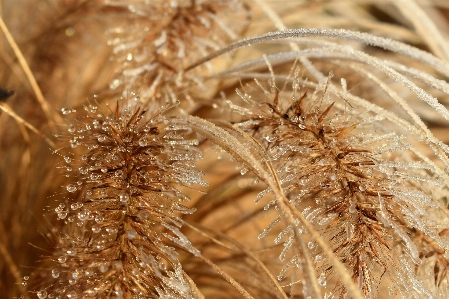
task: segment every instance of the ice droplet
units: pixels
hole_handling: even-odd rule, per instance
[[[72,112],[76,112],[76,110],[74,109],[66,108],[62,108],[61,110],[62,114],[66,115],[72,113]]]
[[[105,264],[104,264],[100,266],[99,269],[101,273],[104,273],[108,271],[109,266]]]
[[[269,135],[264,138],[269,142],[273,142],[277,140],[278,139],[277,136]]]
[[[128,202],[129,198],[129,194],[125,192],[126,193],[121,194],[120,197],[120,201],[124,203]]]
[[[144,147],[148,145],[148,141],[146,137],[147,136],[143,136],[143,137],[139,139],[139,146]]]
[[[61,263],[65,263],[67,259],[67,257],[66,256],[62,256],[58,258],[58,262]]]
[[[93,233],[99,233],[101,231],[101,227],[97,224],[95,225],[93,225],[92,228]]]
[[[74,125],[69,125],[68,130],[69,133],[74,133],[76,129]]]
[[[47,292],[44,290],[42,290],[38,292],[37,295],[39,299],[43,299],[47,297]]]
[[[77,187],[73,184],[68,184],[66,188],[68,192],[75,192],[77,189]]]
[[[58,278],[59,276],[60,271],[58,269],[54,268],[53,270],[52,268],[52,277],[54,278]]]
[[[127,237],[130,239],[134,239],[136,236],[137,232],[132,228],[130,228],[127,233]]]
[[[320,286],[326,286],[326,277],[325,273],[321,273],[321,274],[318,279],[319,280],[317,280]]]

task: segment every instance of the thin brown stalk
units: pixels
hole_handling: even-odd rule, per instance
[[[43,95],[43,94],[36,80],[34,75],[29,66],[19,47],[12,36],[8,28],[4,22],[2,17],[0,15],[0,28],[4,34],[9,44],[13,50],[19,62],[29,81],[37,99],[47,119],[48,124],[52,131],[56,133],[56,128],[50,110],[49,106]],[[58,123],[60,120],[58,118]]]

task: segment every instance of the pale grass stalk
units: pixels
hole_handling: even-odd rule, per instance
[[[42,137],[49,146],[53,149],[57,148],[56,147],[53,141],[51,140],[47,137],[41,132],[33,126],[33,125],[26,121],[15,113],[6,103],[0,103],[0,109],[2,110],[13,118],[19,123],[23,125],[29,129],[33,132]]]
[[[9,44],[13,50],[28,80],[43,111],[46,116],[48,124],[50,128],[53,132],[56,132],[56,128],[53,119],[53,117],[48,104],[44,97],[42,92],[26,60],[21,51],[3,20],[3,19],[0,15],[0,28],[4,34]],[[60,117],[56,117],[57,121],[61,121]]]

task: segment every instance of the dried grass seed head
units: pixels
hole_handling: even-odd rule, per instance
[[[293,70],[282,88],[273,84],[274,78],[265,85],[259,80],[240,87],[235,98],[227,104],[241,115],[250,110],[253,116],[241,116],[240,127],[251,135],[266,149],[276,170],[284,191],[292,204],[315,226],[328,241],[335,254],[348,268],[354,281],[366,296],[376,295],[382,282],[395,292],[417,279],[410,273],[404,270],[403,264],[414,264],[418,267],[426,267],[427,260],[422,261],[430,241],[440,253],[448,249],[448,239],[441,234],[443,226],[436,219],[441,218],[439,210],[443,180],[439,179],[434,167],[414,154],[402,135],[390,130],[391,124],[375,113],[351,103],[328,90],[329,78],[319,84],[315,89],[307,88],[298,71]],[[279,258],[287,264],[280,272],[278,279],[282,280],[292,268],[299,267],[301,258],[296,252],[293,240],[293,230],[291,224],[279,230],[274,243],[284,245]],[[334,274],[332,265],[311,240],[308,247],[315,256],[318,281],[321,286],[333,286],[335,293],[343,296],[347,291]],[[281,223],[282,216],[274,219],[258,237],[263,238]],[[436,282],[448,278],[438,269]],[[430,239],[424,243],[414,236],[419,233]],[[436,267],[447,263],[447,258],[440,255],[446,262],[429,262]],[[257,202],[271,190],[267,189],[259,194]],[[278,205],[270,201],[264,209],[269,209]],[[402,281],[394,279],[397,275],[402,277]],[[243,102],[244,108],[238,107]]]
[[[109,44],[113,46],[113,52],[121,66],[116,70],[117,76],[111,83],[110,88],[115,89],[124,84],[128,87],[134,85],[135,81],[145,75],[147,79],[148,85],[152,85],[159,74],[163,77],[159,80],[172,84],[176,81],[178,85],[182,81],[178,75],[190,63],[224,46],[237,38],[242,31],[249,25],[249,9],[241,0],[231,0],[221,1],[213,0],[193,1],[189,0],[175,1],[154,1],[150,2],[138,0],[129,2],[115,1],[108,2],[107,6],[121,7],[125,8],[124,16],[129,19],[130,24],[125,24],[110,31],[111,37]],[[201,81],[201,76],[188,73],[189,81]],[[206,64],[210,71],[212,64]]]
[[[115,110],[108,112],[109,108],[101,109],[91,105],[85,107],[86,112],[84,117],[75,116],[67,127],[68,133],[64,134],[70,141],[72,150],[64,155],[64,169],[75,181],[65,187],[67,192],[62,194],[63,199],[55,210],[57,217],[65,222],[60,231],[56,233],[54,257],[56,263],[41,272],[39,290],[49,296],[75,298],[104,298],[113,294],[118,298],[142,297],[151,298],[195,298],[194,286],[182,270],[177,253],[173,246],[195,255],[201,254],[179,229],[183,224],[181,216],[196,211],[183,205],[182,201],[190,199],[180,191],[182,186],[207,185],[202,179],[202,172],[195,169],[195,160],[202,158],[202,151],[197,148],[198,140],[192,138],[190,128],[170,122],[172,117],[163,114],[174,105],[161,105],[150,99],[146,107],[140,107],[133,102],[117,103]]]

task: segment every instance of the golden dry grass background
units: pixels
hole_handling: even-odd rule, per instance
[[[23,55],[43,95],[45,106],[38,98],[24,70],[3,32],[0,39],[0,88],[6,91],[14,90],[14,95],[0,101],[0,228],[0,298],[36,297],[25,290],[23,277],[31,274],[43,256],[48,256],[49,221],[53,219],[52,212],[56,204],[53,198],[67,181],[58,168],[61,157],[52,153],[51,146],[44,138],[56,143],[55,148],[64,145],[52,136],[62,130],[66,130],[60,108],[80,109],[93,95],[106,89],[117,63],[111,57],[111,47],[107,45],[108,37],[105,32],[117,22],[114,12],[102,6],[101,0],[0,0],[0,15]],[[366,32],[400,41],[431,52],[448,62],[447,49],[438,52],[438,41],[433,40],[425,28],[419,28],[418,16],[403,11],[393,0],[304,0],[286,1],[246,1],[252,12],[251,23],[243,34],[248,37],[277,29],[258,2],[263,2],[279,15],[287,28],[337,28]],[[230,157],[218,150],[206,147],[206,157],[198,166],[206,172],[205,178],[210,184],[207,196],[192,192],[198,211],[184,220],[201,225],[203,230],[231,247],[231,243],[222,233],[240,242],[264,261],[279,269],[281,265],[274,261],[278,256],[270,250],[270,245],[256,239],[268,220],[253,203],[256,193],[263,189],[249,176],[241,176],[238,169],[239,163],[230,161]],[[260,287],[260,294],[271,297],[255,263],[241,251],[233,251],[203,236],[190,226],[186,234],[198,248],[232,275],[239,276],[242,270],[253,274],[256,281],[252,287]],[[184,257],[183,266],[207,297],[220,298],[236,298],[241,295],[217,276],[208,266],[189,257]],[[449,2],[442,0],[417,1],[446,39],[449,35]],[[447,144],[449,140],[449,127],[429,106],[417,101],[411,104],[438,138]],[[224,60],[223,64],[235,64],[251,57],[258,57],[263,53],[277,52],[276,46],[264,44],[234,53],[231,62]],[[212,117],[214,113],[210,106],[199,104],[193,111],[197,116]],[[394,54],[371,47],[359,46],[363,51],[390,59]],[[376,90],[365,88],[362,82],[359,86],[347,75],[347,80],[355,91],[376,94]],[[449,105],[448,95],[435,93],[441,103]],[[412,68],[407,58],[397,56],[393,59]],[[226,95],[234,93],[233,81],[225,91]],[[390,104],[379,99],[377,103],[388,109]],[[37,133],[26,127],[33,126]],[[404,91],[403,98],[409,95]],[[428,150],[429,157],[434,155]]]

